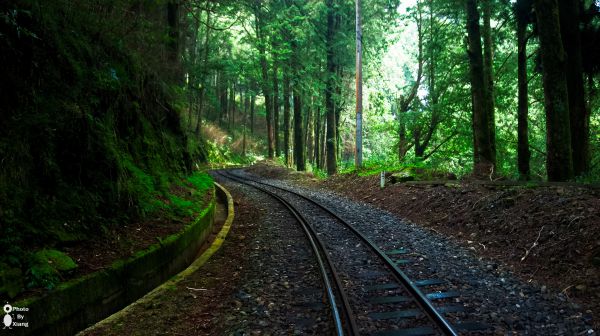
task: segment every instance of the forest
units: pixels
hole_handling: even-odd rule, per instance
[[[432,1],[380,1],[351,2],[345,1],[280,1],[239,3],[211,2],[189,9],[192,31],[184,51],[184,59],[189,66],[185,89],[190,98],[191,107],[183,119],[190,129],[202,130],[201,124],[226,130],[231,151],[243,156],[260,155],[281,160],[298,169],[330,174],[356,168],[355,164],[395,167],[405,165],[427,166],[456,174],[525,180],[576,181],[597,181],[599,172],[598,70],[598,3],[591,1],[549,1]],[[215,141],[210,132],[203,137]]]
[[[130,222],[143,223],[159,218],[180,222],[200,211],[187,196],[207,191],[213,180],[202,171],[214,167],[251,164],[265,159],[323,179],[337,174],[412,171],[426,172],[420,178],[594,184],[600,182],[600,2],[589,0],[168,0],[5,0],[0,3],[0,224],[0,294],[13,298],[27,288],[52,287],[62,279],[56,272],[39,265],[50,247],[59,250],[106,235]]]

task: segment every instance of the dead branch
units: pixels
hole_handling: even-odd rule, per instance
[[[521,262],[522,262],[527,258],[530,253],[531,250],[537,246],[538,246],[538,242],[540,238],[542,232],[545,226],[546,225],[543,225],[538,233],[536,240],[535,240],[530,248],[526,250],[526,251],[525,255],[521,258]]]
[[[186,287],[186,289],[194,291],[206,291],[209,289],[201,288],[196,288],[190,287]]]

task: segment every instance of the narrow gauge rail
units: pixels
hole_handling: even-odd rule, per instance
[[[228,172],[226,173],[220,172],[221,175],[247,185],[249,185],[273,195],[274,194],[255,184],[265,186],[289,193],[307,201],[321,209],[339,222],[352,232],[374,252],[390,271],[397,283],[401,285],[412,297],[417,305],[424,313],[434,325],[435,329],[425,327],[410,329],[400,329],[393,335],[427,335],[435,333],[440,333],[444,335],[459,335],[450,324],[433,305],[427,297],[406,275],[387,254],[380,249],[376,244],[358,230],[351,224],[339,216],[331,209],[317,201],[291,190],[246,177],[242,177]],[[249,181],[253,182],[254,184],[247,183]]]
[[[300,225],[308,240],[317,261],[324,284],[332,313],[332,317],[335,323],[336,335],[341,336],[346,335],[355,336],[359,335],[354,315],[348,301],[348,298],[338,274],[328,254],[327,254],[323,243],[316,233],[299,211],[286,200],[274,193],[264,188],[248,183],[240,178],[221,171],[215,171],[220,175],[224,177],[255,188],[267,194],[275,199],[287,208],[296,219]],[[341,300],[341,305],[338,307],[335,291]],[[333,279],[333,284],[329,278],[330,274]]]

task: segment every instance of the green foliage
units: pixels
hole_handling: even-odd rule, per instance
[[[155,183],[162,178],[160,176],[156,178],[149,175],[138,167],[129,159],[125,159],[122,163],[125,170],[125,182],[126,194],[132,199],[136,199],[140,215],[144,216],[155,212],[164,207],[164,205],[161,201],[157,199],[159,192],[157,189],[157,184],[164,188],[163,183]]]
[[[30,266],[28,271],[29,277],[28,287],[43,287],[49,289],[53,288],[60,282],[61,278],[60,272],[67,272],[77,268],[77,264],[68,256],[62,252],[52,249],[44,249],[32,254],[30,257]]]
[[[328,176],[326,171],[315,166],[309,164],[308,167],[308,171],[311,171],[316,178],[322,180],[326,179],[327,177]]]
[[[212,178],[209,174],[202,172],[196,172],[186,179],[195,187],[195,191],[199,194],[205,194],[209,190],[213,188],[213,184],[214,182]]]
[[[33,260],[34,265],[40,263],[49,265],[57,271],[69,271],[75,269],[77,265],[69,256],[62,252],[57,250],[51,249],[45,249],[35,253],[33,256]]]
[[[231,152],[229,146],[219,146],[216,142],[208,141],[207,142],[208,158],[208,162],[215,163],[221,163],[221,164],[230,162]]]
[[[194,204],[192,201],[186,200],[174,195],[169,195],[170,208],[174,215],[179,217],[192,216],[194,212]]]
[[[166,23],[163,19],[164,4],[152,2],[132,6],[130,1],[114,0],[92,4],[86,1],[7,0],[0,3],[0,72],[3,79],[0,83],[0,150],[2,161],[0,168],[0,251],[0,263],[25,275],[27,285],[52,287],[61,277],[47,264],[40,261],[43,256],[23,250],[25,246],[50,247],[69,242],[91,239],[122,223],[168,211],[169,189],[175,180],[190,173],[194,162],[204,162],[206,158],[202,141],[195,139],[193,146],[181,128],[179,115],[184,97],[178,81],[179,66],[166,58],[163,37]],[[174,199],[175,209],[187,208],[185,202]],[[16,277],[16,272],[9,271],[1,277]]]
[[[201,212],[205,204],[196,199],[199,196],[203,196],[213,188],[214,182],[212,178],[209,174],[202,172],[196,172],[185,179],[186,183],[184,184],[180,184],[179,187],[185,189],[187,193],[192,196],[193,201],[171,193],[167,193],[167,197],[169,201],[169,206],[165,209],[175,218],[189,217]]]
[[[219,141],[219,142],[207,139],[206,141],[207,161],[216,166],[224,166],[247,165],[251,164],[264,158],[261,154],[256,153],[255,148],[248,148],[244,156],[241,152],[239,140],[234,142],[230,136],[224,141]],[[253,141],[249,136],[248,138],[248,142]]]
[[[380,159],[368,159],[363,162],[363,167],[357,171],[355,167],[351,162],[345,163],[343,165],[345,168],[340,171],[341,174],[357,174],[360,176],[369,176],[373,175],[378,174],[383,171],[390,172],[394,172],[401,171],[408,167],[415,166],[410,164],[399,163],[396,161],[384,158]]]
[[[383,160],[374,160],[370,159],[363,162],[363,168],[357,171],[354,166],[350,164],[346,165],[347,168],[340,171],[341,174],[356,174],[359,176],[370,176],[380,174],[381,172],[392,173],[403,173],[411,176],[415,180],[443,180],[456,177],[451,170],[440,168],[440,165],[434,165],[429,162],[418,160],[410,162],[399,163],[396,161],[381,159]]]

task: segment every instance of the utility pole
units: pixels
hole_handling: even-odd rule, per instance
[[[355,166],[357,170],[362,167],[362,39],[361,16],[361,0],[355,0],[356,8],[356,133]]]

